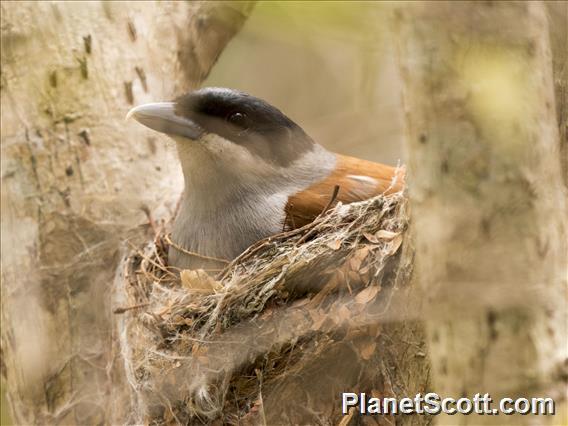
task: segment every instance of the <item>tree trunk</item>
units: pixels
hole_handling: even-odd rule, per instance
[[[423,286],[434,387],[441,396],[461,397],[488,392],[495,400],[504,396],[555,397],[558,405],[565,397],[564,372],[568,349],[566,323],[566,201],[559,159],[559,136],[554,107],[554,94],[547,20],[542,3],[478,2],[448,3],[415,4],[398,12],[399,43],[406,115],[410,198],[416,246],[416,275]],[[532,416],[501,416],[445,416],[438,419],[442,424],[527,423]],[[553,416],[538,421],[556,421]]]
[[[555,90],[556,106],[560,135],[560,150],[562,171],[565,185],[568,186],[568,2],[555,2],[549,1],[545,3],[547,8],[548,14],[553,67],[553,73]]]
[[[182,185],[175,154],[159,138],[149,137],[143,128],[123,121],[126,113],[133,104],[168,99],[201,83],[227,42],[237,32],[252,9],[252,2],[232,3],[138,3],[92,2],[64,3],[2,2],[1,118],[2,122],[2,365],[14,421],[18,424],[81,424],[124,423],[128,408],[113,336],[109,298],[119,247],[124,239],[144,236],[149,212],[154,219],[172,211]]]

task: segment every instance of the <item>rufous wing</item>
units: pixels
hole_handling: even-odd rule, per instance
[[[313,221],[325,208],[332,198],[335,186],[340,186],[335,202],[341,202],[346,204],[371,198],[380,194],[388,194],[400,191],[404,184],[404,169],[342,155],[337,154],[336,168],[327,178],[290,197],[286,206],[286,227],[290,229],[300,227]]]

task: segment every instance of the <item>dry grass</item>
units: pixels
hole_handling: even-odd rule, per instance
[[[396,289],[401,246],[407,225],[406,202],[402,192],[348,205],[338,205],[305,227],[271,237],[255,244],[214,276],[201,271],[175,271],[167,266],[168,235],[162,232],[144,247],[133,249],[124,263],[124,276],[119,279],[116,313],[121,314],[121,346],[129,380],[136,392],[137,411],[145,416],[135,420],[150,423],[199,423],[219,419],[229,423],[265,422],[265,397],[270,398],[275,385],[288,376],[300,374],[305,365],[327,351],[339,339],[356,339],[354,346],[362,362],[371,359],[376,349],[376,337],[380,332],[379,321]]]

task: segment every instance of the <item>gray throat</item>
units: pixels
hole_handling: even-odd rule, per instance
[[[200,199],[186,192],[183,196],[181,206],[172,230],[172,240],[178,245],[187,250],[202,256],[223,259],[229,261],[236,257],[254,242],[281,231],[284,221],[284,208],[288,197],[277,196],[268,196],[261,194],[249,194],[228,198],[216,206],[200,206]],[[222,267],[223,262],[217,262],[195,255],[190,255],[172,246],[169,251],[169,264],[182,269],[209,268]]]
[[[191,255],[171,246],[168,255],[170,265],[181,269],[221,269],[226,263],[206,259],[203,256],[231,261],[253,243],[283,230],[285,218],[285,208],[290,196],[305,189],[315,182],[326,177],[335,166],[335,155],[316,145],[315,149],[304,156],[293,165],[262,179],[258,183],[242,185],[232,176],[224,176],[222,169],[216,169],[214,177],[210,176],[206,179],[195,178],[186,174],[186,185],[178,214],[174,222],[172,233],[173,242],[196,255]]]

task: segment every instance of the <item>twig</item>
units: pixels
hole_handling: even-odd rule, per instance
[[[332,195],[328,203],[316,218],[314,221],[315,222],[322,218],[329,209],[333,203],[336,199],[339,192],[340,186],[335,184]],[[317,226],[315,226],[301,238],[296,242],[296,246],[300,245],[308,239],[312,235],[316,232]]]
[[[135,305],[127,307],[119,307],[113,310],[113,313],[116,314],[122,314],[128,311],[141,308],[148,306],[149,306],[149,303],[143,303],[141,304]]]
[[[328,203],[324,208],[320,214],[315,218],[317,219],[323,216],[329,209],[337,198],[340,188],[340,186],[335,184],[334,189],[332,195]]]
[[[398,182],[399,176],[402,175],[402,182],[401,182],[404,186],[404,175],[406,171],[406,167],[401,165],[399,160],[395,169],[393,176],[389,185],[381,194],[382,195],[387,195],[388,192],[395,187]],[[395,192],[399,192],[403,190],[402,188]]]
[[[153,231],[155,236],[159,235],[161,230],[158,226],[153,218],[152,214],[149,207],[147,205],[143,204],[139,208],[144,212],[147,217],[149,224]]]
[[[185,254],[207,260],[225,263],[225,264],[229,264],[231,262],[228,260],[199,254],[188,250],[176,244],[170,239],[169,234],[167,234],[164,238],[167,243],[172,246],[179,251],[180,251]]]
[[[216,278],[216,279],[221,280],[227,277],[229,271],[232,270],[235,265],[241,263],[255,254],[261,249],[267,245],[277,240],[290,238],[305,231],[309,231],[303,238],[307,235],[311,235],[310,232],[319,225],[323,216],[329,209],[337,197],[340,187],[339,185],[335,185],[332,195],[329,202],[318,216],[311,222],[299,228],[294,229],[276,234],[259,241],[248,248],[236,258],[232,260]]]
[[[147,256],[142,252],[133,244],[129,241],[126,242],[138,253],[138,255],[152,264],[157,267],[164,272],[174,277],[175,277],[175,274],[168,270],[163,266],[157,263]]]
[[[273,235],[257,242],[247,249],[227,265],[224,269],[217,277],[218,281],[224,279],[236,264],[243,263],[247,259],[251,257],[259,251],[263,247],[273,242],[283,239],[288,239],[309,229],[315,226],[316,222],[314,221],[299,228]]]
[[[355,407],[352,407],[349,411],[347,415],[343,417],[338,425],[339,426],[346,426],[350,423],[353,416],[355,412]]]

